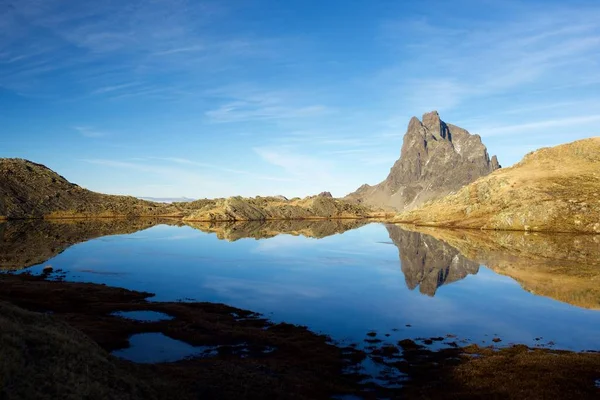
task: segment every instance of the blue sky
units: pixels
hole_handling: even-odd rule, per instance
[[[399,152],[409,118],[437,108],[444,120],[481,135],[491,154],[497,154],[502,165],[510,165],[535,148],[600,135],[600,4],[596,1],[489,1],[364,1],[360,0],[294,1],[239,0],[235,1],[149,0],[90,1],[74,0],[0,0],[0,157],[22,157],[43,163],[86,188],[109,193],[165,197],[209,197],[277,194],[302,196],[328,190],[340,197],[364,183],[376,183],[384,179]]]

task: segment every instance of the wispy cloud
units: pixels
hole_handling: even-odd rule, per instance
[[[252,150],[265,161],[284,170],[288,174],[295,177],[307,179],[309,178],[314,180],[331,179],[331,174],[332,164],[324,159],[313,157],[307,155],[294,152],[289,148],[283,147],[257,147]]]
[[[76,126],[72,128],[75,130],[81,135],[88,138],[99,138],[104,137],[109,135],[109,133],[102,131],[96,130],[96,129],[92,127],[82,126]]]
[[[265,90],[246,85],[230,87],[209,90],[207,94],[222,104],[204,113],[212,122],[235,122],[253,120],[270,120],[314,117],[330,113],[334,110],[320,104],[311,104],[307,101],[298,100],[306,96],[299,92],[273,91]]]
[[[63,100],[86,95],[112,94],[118,92],[120,96],[139,97],[150,93],[140,90],[153,90],[162,92],[156,97],[172,101],[169,89],[176,87],[179,97],[184,84],[209,88],[213,74],[238,66],[239,61],[255,57],[272,57],[281,51],[272,50],[280,45],[275,38],[263,38],[248,34],[217,35],[220,19],[228,14],[225,5],[207,1],[180,0],[148,2],[140,1],[110,2],[65,2],[61,0],[19,0],[8,4],[0,13],[0,63],[5,69],[0,77],[0,86],[29,97],[52,96]],[[177,78],[177,83],[160,79],[165,73]],[[160,89],[139,80],[148,82],[162,80]],[[105,79],[99,79],[104,71],[112,71]],[[87,85],[91,77],[96,86]],[[50,73],[55,78],[45,80]],[[126,82],[119,85],[115,81]]]
[[[172,163],[189,166],[197,167],[224,172],[229,174],[242,175],[255,179],[264,180],[284,182],[288,181],[292,181],[292,179],[283,177],[279,177],[257,174],[250,171],[237,169],[233,169],[225,167],[221,165],[199,162],[183,158],[173,157],[154,157],[154,159],[166,161]]]
[[[501,135],[521,135],[542,129],[544,129],[548,136],[552,136],[552,133],[548,133],[547,129],[551,128],[568,127],[572,129],[583,124],[588,124],[600,121],[600,115],[590,115],[586,116],[581,116],[556,119],[551,119],[520,124],[491,127],[482,127],[479,131],[483,137],[487,137]]]
[[[384,26],[384,43],[400,43],[404,56],[411,57],[399,66],[392,66],[382,71],[378,79],[394,82],[397,91],[401,91],[406,102],[419,109],[451,109],[463,104],[466,100],[497,95],[515,88],[534,87],[538,85],[547,86],[549,79],[573,84],[599,76],[597,65],[589,62],[590,54],[598,54],[600,50],[600,11],[596,9],[557,8],[549,7],[541,12],[538,7],[520,9],[520,18],[513,18],[505,23],[473,22],[463,24],[464,28],[455,28],[458,21],[452,20],[454,26],[446,27],[449,21],[421,19],[416,21],[387,22]],[[400,68],[404,75],[397,75]],[[398,40],[398,38],[410,38],[410,40]],[[571,24],[574,20],[578,21],[577,25]],[[573,75],[573,68],[579,72]]]

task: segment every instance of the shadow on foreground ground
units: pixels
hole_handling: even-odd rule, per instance
[[[432,351],[410,340],[404,340],[395,345],[383,344],[372,333],[371,344],[365,352],[355,346],[338,346],[325,336],[314,334],[305,328],[287,324],[274,324],[252,312],[212,303],[148,302],[150,294],[93,284],[59,282],[29,275],[0,274],[0,399],[38,398],[89,399],[195,399],[200,398],[237,399],[266,398],[311,399],[353,396],[368,398],[598,398],[600,390],[595,383],[600,377],[600,353],[573,353],[516,346],[500,350],[472,346]],[[110,352],[128,347],[130,336],[144,333],[159,333],[194,346],[209,346],[212,350],[208,356],[158,364],[136,364],[111,356]],[[122,318],[111,314],[118,311],[154,311],[173,316],[172,320],[145,322]],[[366,364],[380,372],[375,380],[364,375]]]

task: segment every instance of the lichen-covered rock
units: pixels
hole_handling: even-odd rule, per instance
[[[546,148],[530,153],[519,163],[512,167],[499,170],[488,176],[479,179],[455,193],[443,198],[429,203],[418,209],[398,215],[394,220],[422,225],[509,230],[600,233],[600,136],[550,148]]]
[[[350,194],[345,199],[370,205],[398,210],[409,210],[417,207],[429,200],[442,197],[501,167],[495,156],[490,159],[486,148],[483,144],[479,135],[472,135],[462,128],[443,122],[436,111],[423,114],[422,122],[415,117],[410,120],[404,139],[400,157],[392,167],[388,176],[384,181],[374,186],[364,184],[356,191]]]

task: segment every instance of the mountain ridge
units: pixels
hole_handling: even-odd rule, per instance
[[[419,225],[464,228],[561,232],[600,233],[600,137],[594,137],[552,147],[542,148],[526,155],[522,161],[509,168],[503,168],[464,187],[455,193],[428,203],[418,209],[402,213],[395,217],[395,221]]]
[[[442,197],[458,189],[480,177],[488,174],[501,167],[496,156],[490,157],[479,135],[473,135],[464,129],[442,121],[437,110],[422,115],[422,121],[415,117],[410,120],[403,141],[400,157],[391,168],[387,178],[376,185],[363,184],[354,192],[347,195],[345,199],[363,204],[399,211],[414,209],[429,200]]]

